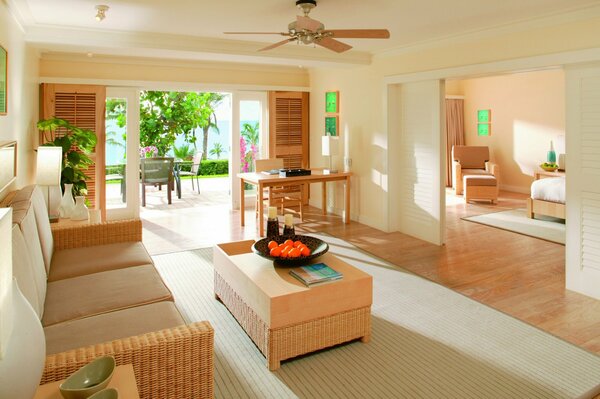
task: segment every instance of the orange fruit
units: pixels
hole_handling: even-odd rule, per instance
[[[271,248],[270,252],[270,256],[277,257],[279,257],[281,254],[281,250],[278,246],[274,246],[276,247]]]
[[[284,243],[287,247],[287,245],[293,246],[294,244],[294,242],[292,240],[288,239],[287,240],[286,239]]]
[[[278,246],[277,242],[273,241],[270,241],[268,244],[268,249],[270,250]]]
[[[311,254],[311,250],[307,247],[306,246],[302,248],[301,249],[301,255],[304,256],[309,256]]]
[[[293,245],[296,248],[298,248],[304,245],[301,241],[297,240],[299,241],[295,241]]]
[[[288,257],[292,258],[296,258],[300,256],[300,250],[297,248],[292,248],[288,253]]]

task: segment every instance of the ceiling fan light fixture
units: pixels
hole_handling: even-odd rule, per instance
[[[106,11],[108,11],[109,7],[110,6],[104,5],[96,5],[95,8],[97,11],[95,18],[98,22],[100,22],[106,18]]]
[[[296,2],[296,6],[303,12],[305,16],[309,16],[308,15],[313,8],[317,6],[316,0],[297,0]]]

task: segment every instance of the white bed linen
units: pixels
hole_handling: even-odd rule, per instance
[[[565,177],[553,177],[551,178],[544,178],[533,182],[531,186],[531,198],[535,199],[560,203],[565,203],[566,192],[565,185]]]

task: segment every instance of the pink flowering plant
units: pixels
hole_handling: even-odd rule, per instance
[[[140,157],[143,158],[149,158],[156,157],[158,154],[158,148],[155,146],[147,146],[145,147],[140,147]]]
[[[259,127],[258,123],[253,124],[247,123],[242,124],[242,130],[240,140],[240,150],[241,172],[250,172],[254,171],[254,162],[258,153]]]

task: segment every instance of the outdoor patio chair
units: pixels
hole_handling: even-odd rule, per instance
[[[142,195],[142,206],[146,207],[146,186],[150,185],[159,187],[160,191],[163,183],[167,185],[167,192],[168,204],[172,203],[171,193],[174,186],[174,177],[173,172],[174,158],[170,157],[158,157],[154,158],[141,158],[141,173]]]
[[[198,152],[194,155],[190,171],[185,171],[181,170],[181,164],[178,164],[176,171],[176,182],[179,195],[181,195],[181,176],[191,176],[192,186],[192,191],[194,188],[194,179],[196,179],[196,183],[198,194],[200,194],[199,180],[199,176],[201,172],[201,168],[202,152]]]

